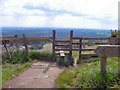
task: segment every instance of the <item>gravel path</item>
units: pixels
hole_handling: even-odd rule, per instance
[[[43,62],[38,62],[33,64],[30,68],[26,70],[18,76],[11,80],[7,82],[4,88],[54,88],[54,81],[59,74],[60,73],[63,71],[63,67],[60,67],[55,64],[57,63],[54,63],[42,61]]]

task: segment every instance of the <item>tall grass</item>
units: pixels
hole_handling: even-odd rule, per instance
[[[114,87],[114,85],[118,85],[119,84],[118,71],[118,58],[108,58],[107,65],[107,72],[104,74],[100,72],[100,64],[98,58],[97,60],[93,60],[94,63],[88,64],[83,61],[80,65],[79,63],[79,67],[75,68],[74,67],[70,67],[66,69],[59,75],[55,81],[56,83],[55,87],[60,88],[105,88]]]

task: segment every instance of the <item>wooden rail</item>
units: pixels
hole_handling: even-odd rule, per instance
[[[96,54],[82,54],[82,51],[94,51],[94,49],[92,48],[83,48],[84,45],[105,45],[110,44],[109,40],[111,39],[109,38],[97,38],[81,37],[73,37],[73,30],[70,31],[70,36],[69,40],[56,40],[56,33],[54,29],[53,32],[53,36],[51,37],[26,37],[23,33],[22,37],[18,37],[18,35],[12,36],[2,36],[1,35],[0,40],[3,40],[0,43],[1,44],[3,44],[7,50],[6,46],[7,48],[6,44],[15,44],[16,48],[19,49],[19,43],[23,43],[25,47],[27,56],[29,54],[28,49],[28,48],[27,44],[30,43],[38,42],[51,41],[52,39],[52,50],[53,54],[55,54],[59,55],[58,51],[67,51],[70,53],[65,53],[65,55],[73,56],[72,55],[72,51],[79,51],[79,59],[81,59],[81,57],[86,56],[96,56]],[[92,42],[94,43],[88,42],[82,42],[85,40],[107,40],[107,42]],[[73,48],[74,45],[77,48]],[[6,51],[9,53],[10,56],[9,50]],[[73,42],[76,40],[77,40],[77,42]]]
[[[111,39],[109,38],[96,38],[82,37],[73,37],[73,32],[71,29],[70,34],[70,39],[68,40],[56,40],[55,35],[55,29],[53,32],[53,36],[54,40],[53,41],[54,45],[53,46],[53,50],[54,52],[53,53],[58,55],[61,54],[57,52],[60,51],[69,51],[69,53],[65,53],[65,55],[73,56],[72,55],[72,51],[79,51],[79,59],[81,59],[81,57],[86,56],[97,56],[97,54],[82,54],[82,51],[93,51],[96,49],[92,48],[82,48],[83,45],[106,45],[110,44],[109,40]],[[90,42],[83,42],[83,40],[104,40],[108,42],[92,42],[94,43]],[[73,48],[73,45],[77,46],[77,48]],[[72,42],[76,40],[77,40],[77,42]]]
[[[50,40],[54,38],[52,37],[26,37],[23,33],[22,37],[18,37],[18,35],[12,36],[0,36],[0,43],[2,46],[3,44],[10,58],[11,56],[6,44],[11,44],[11,45],[15,44],[17,50],[18,48],[19,50],[19,44],[22,43],[24,44],[26,50],[26,54],[29,55],[28,45],[27,47],[28,43],[41,42],[48,41],[52,41]]]

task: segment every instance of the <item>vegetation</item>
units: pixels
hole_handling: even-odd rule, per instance
[[[2,66],[2,86],[4,86],[7,81],[13,78],[18,75],[19,75],[20,72],[22,72],[30,66],[35,62],[37,61],[29,61],[23,64],[16,64],[4,63]]]
[[[73,66],[74,61],[72,57],[67,56],[63,58],[59,57],[57,59],[57,64],[59,65],[63,65],[67,67],[71,65]]]
[[[31,50],[29,57],[32,59],[37,59],[39,61],[43,61],[41,60],[48,61],[56,61],[57,57],[58,56],[51,54],[53,53],[46,52],[32,51]]]
[[[50,61],[56,61],[56,56],[51,54],[52,53],[42,52],[34,51],[30,51],[30,55],[28,57],[26,54],[25,50],[16,50],[11,54],[11,58],[9,57],[8,56],[6,52],[5,51],[2,55],[2,81],[3,87],[7,81],[13,78],[19,74],[21,72],[22,72],[34,63],[34,62],[39,61],[45,60]]]
[[[107,72],[104,74],[100,72],[100,66],[99,59],[97,58],[92,59],[88,58],[90,59],[84,59],[80,65],[79,63],[79,67],[76,68],[72,67],[67,68],[59,75],[55,81],[56,83],[55,87],[58,88],[105,88],[114,87],[115,85],[119,85],[120,83],[119,84],[118,71],[118,58],[108,58],[107,68]]]
[[[120,37],[120,31],[116,30],[111,30],[111,37]]]

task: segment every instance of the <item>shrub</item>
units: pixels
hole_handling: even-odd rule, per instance
[[[57,64],[59,65],[63,65],[69,67],[67,66],[73,65],[74,61],[73,58],[72,58],[68,56],[67,56],[63,58],[60,58],[62,57],[57,58]]]
[[[16,50],[11,54],[11,58],[9,57],[8,57],[7,53],[3,53],[2,56],[2,63],[6,63],[5,62],[13,64],[18,63],[24,63],[30,60],[30,59],[31,58],[27,57],[26,52],[25,50]]]
[[[58,57],[57,60],[57,64],[59,65],[63,65],[63,63],[64,59],[60,57]]]
[[[43,61],[41,60],[48,61],[56,61],[57,56],[47,52],[41,52],[35,51],[31,51],[29,55],[30,58],[33,59],[37,59],[39,61]]]

